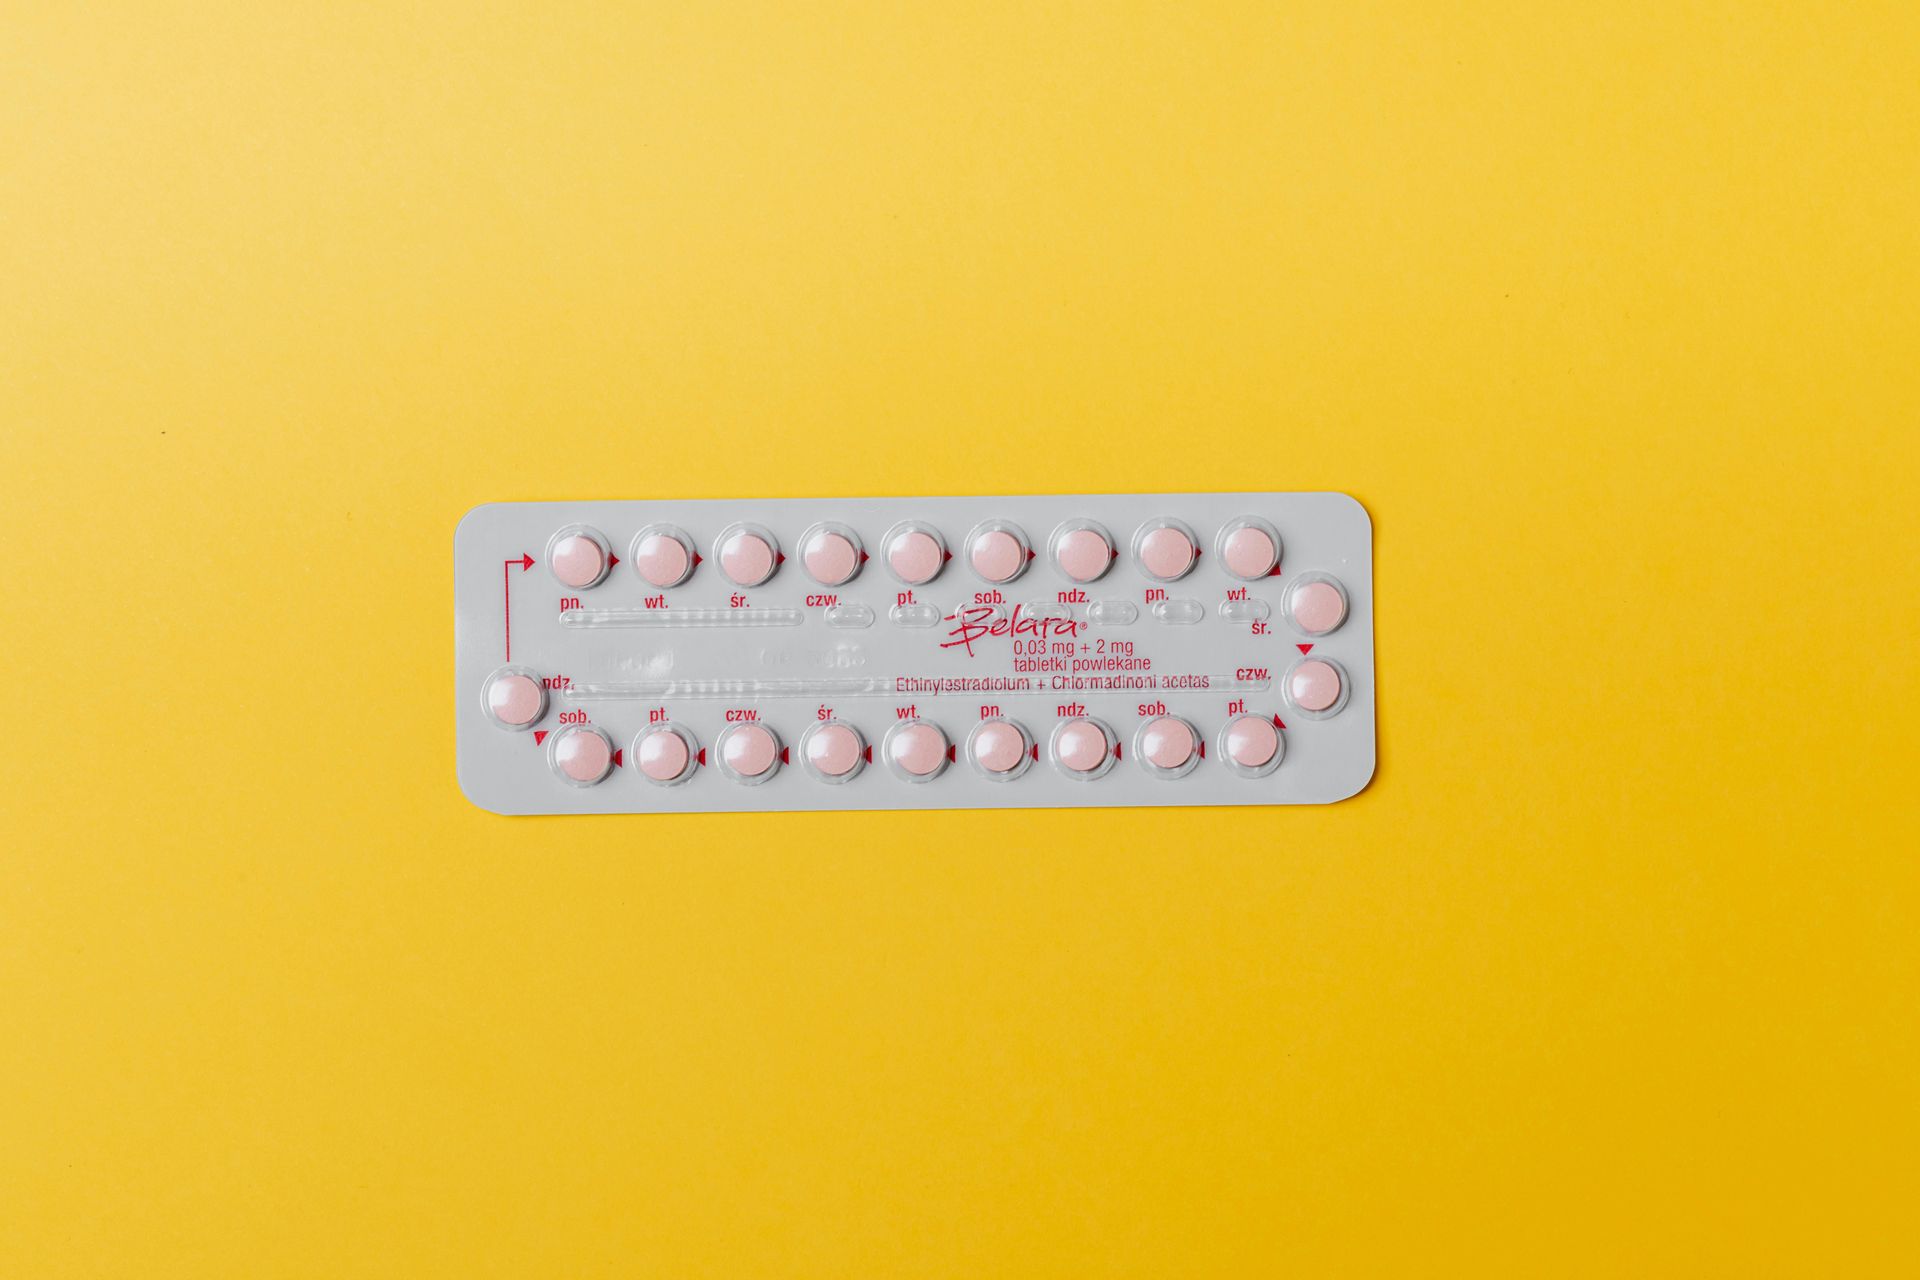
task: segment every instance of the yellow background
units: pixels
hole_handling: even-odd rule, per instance
[[[1916,424],[1920,419],[1920,20],[1911,4],[553,5],[282,3],[81,6],[11,2],[0,25],[0,651],[8,677],[0,778],[0,1271],[9,1276],[862,1276],[1378,1274],[1909,1274],[1916,1261]],[[503,820],[466,803],[451,770],[450,533],[483,499],[1240,488],[1349,489],[1376,517],[1382,770],[1359,799],[1321,809]]]

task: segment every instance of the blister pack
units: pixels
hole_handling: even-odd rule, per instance
[[[1371,523],[1362,506],[1343,493],[1315,492],[495,503],[471,510],[455,531],[456,733],[458,782],[476,805],[505,814],[1331,803],[1361,791],[1374,772],[1375,734]]]

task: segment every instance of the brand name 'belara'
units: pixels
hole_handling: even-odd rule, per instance
[[[975,641],[993,637],[1076,638],[1086,624],[1068,616],[1035,616],[1023,613],[1023,605],[1016,605],[1010,614],[1002,614],[996,606],[980,604],[961,607],[944,620],[955,624],[940,648],[963,647],[973,657]]]

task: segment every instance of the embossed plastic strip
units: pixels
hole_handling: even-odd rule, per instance
[[[568,628],[739,628],[797,626],[804,620],[804,613],[795,609],[724,609],[575,608],[562,610],[559,616],[560,626]]]

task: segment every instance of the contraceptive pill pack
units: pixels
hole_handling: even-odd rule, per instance
[[[456,731],[458,782],[472,802],[500,814],[532,814],[1334,803],[1363,789],[1375,769],[1372,525],[1363,507],[1344,493],[1240,493],[497,503],[473,508],[455,531]]]

